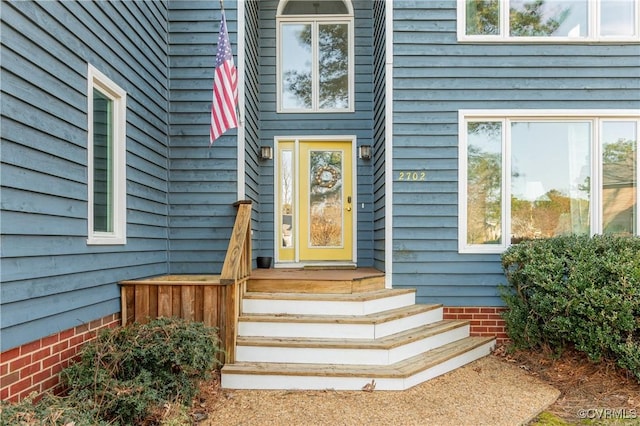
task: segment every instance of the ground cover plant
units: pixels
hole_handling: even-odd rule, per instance
[[[511,247],[502,255],[502,264],[509,284],[503,288],[502,297],[508,308],[504,315],[508,334],[517,349],[548,348],[558,354],[569,348],[573,348],[584,353],[593,361],[611,359],[640,379],[640,238],[615,236],[563,236],[549,239],[525,241]]]
[[[13,405],[2,404],[0,415],[3,424],[97,425],[166,424],[167,417],[184,417],[198,389],[199,382],[208,379],[212,371],[219,364],[217,357],[221,350],[216,328],[206,327],[202,324],[173,318],[160,318],[145,324],[136,324],[101,332],[94,341],[87,343],[81,352],[79,361],[60,372],[65,391],[58,397],[48,393],[36,404],[29,400]]]

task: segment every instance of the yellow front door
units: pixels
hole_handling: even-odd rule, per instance
[[[280,184],[278,188],[279,223],[278,228],[278,261],[283,262],[353,261],[353,204],[352,141],[299,141],[281,141],[278,146],[278,180]]]

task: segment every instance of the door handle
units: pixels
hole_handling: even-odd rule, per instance
[[[346,208],[346,211],[350,211],[352,210],[351,206],[352,198],[351,196],[347,196],[347,204],[348,204]]]

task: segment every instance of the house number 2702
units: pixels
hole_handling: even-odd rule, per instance
[[[425,181],[426,179],[426,172],[424,171],[400,171],[398,175],[398,180],[401,181]]]

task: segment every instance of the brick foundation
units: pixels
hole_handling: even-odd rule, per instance
[[[59,382],[58,373],[74,359],[82,345],[95,337],[97,331],[104,328],[114,328],[120,325],[120,312],[43,338],[6,351],[0,354],[0,399],[4,401],[18,402],[35,391],[39,395],[57,386]]]
[[[471,336],[495,336],[498,344],[505,343],[508,339],[505,326],[505,321],[500,315],[507,308],[501,307],[444,307],[444,319],[459,320],[466,320],[470,321],[470,332]]]

